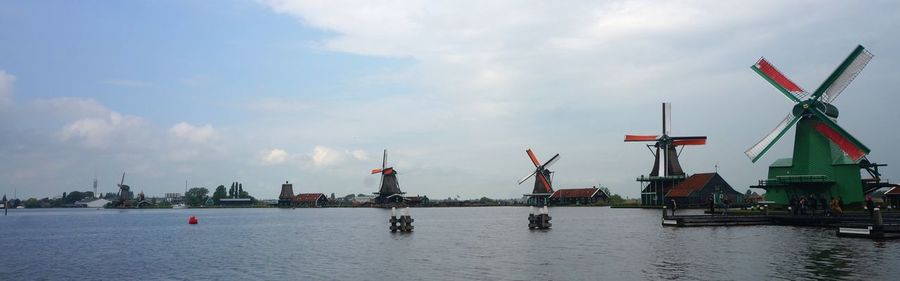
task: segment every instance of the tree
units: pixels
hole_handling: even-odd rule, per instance
[[[241,183],[237,183],[238,190],[237,194],[239,195],[239,198],[245,198],[245,193],[242,188],[242,184]]]
[[[41,206],[40,202],[35,198],[28,198],[24,203],[24,207],[27,208],[40,208]]]
[[[75,202],[79,201],[89,196],[85,193],[77,191],[72,191],[67,194],[63,201],[66,204],[71,204]]]
[[[205,201],[209,192],[207,188],[201,187],[195,187],[188,190],[185,194],[185,201],[187,205],[192,206],[198,206],[202,205]],[[221,187],[224,189],[224,186]]]
[[[224,185],[219,185],[216,189],[212,196],[213,201],[217,204],[219,204],[219,200],[223,198],[227,198],[227,197]]]

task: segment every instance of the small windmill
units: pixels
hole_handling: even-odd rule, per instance
[[[387,152],[385,148],[383,155],[382,167],[379,169],[374,169],[370,172],[373,174],[381,174],[379,191],[373,194],[376,194],[375,202],[379,204],[392,203],[402,203],[403,199],[402,195],[406,193],[400,190],[397,178],[397,171],[392,167],[387,167]]]
[[[678,147],[693,145],[706,145],[707,136],[670,136],[671,132],[671,103],[662,103],[662,135],[626,135],[624,142],[654,142],[647,145],[654,157],[654,162],[653,167],[648,177],[637,178],[639,182],[648,182],[647,186],[642,188],[642,205],[659,205],[663,203],[664,196],[670,188],[685,178],[685,173],[680,164]],[[662,175],[660,175],[660,167],[662,167]]]
[[[770,166],[768,178],[755,187],[767,189],[767,199],[782,203],[786,203],[790,197],[814,193],[828,196],[841,197],[847,202],[862,202],[862,182],[860,178],[860,162],[871,150],[836,123],[838,109],[831,104],[872,59],[873,55],[860,45],[855,48],[851,53],[823,83],[811,94],[801,88],[781,73],[763,57],[750,67],[794,103],[793,107],[784,119],[767,135],[744,153],[755,163],[792,127],[796,125],[793,158],[780,159]]]
[[[552,182],[552,172],[548,168],[556,162],[559,158],[559,154],[556,154],[543,164],[540,163],[531,149],[527,149],[526,152],[536,169],[530,174],[523,178],[518,182],[520,185],[532,177],[535,177],[535,182],[533,190],[531,194],[527,194],[525,195],[531,198],[535,198],[534,203],[543,206],[545,199],[553,193]]]
[[[127,204],[130,199],[130,186],[124,184],[125,172],[123,172],[123,175],[120,184],[116,184],[119,188],[117,199],[118,202],[116,204],[117,207],[128,207],[128,204]]]

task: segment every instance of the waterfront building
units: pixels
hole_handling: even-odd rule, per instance
[[[698,173],[687,178],[673,187],[666,195],[667,200],[675,200],[676,204],[678,208],[696,207],[706,207],[711,194],[716,205],[721,204],[726,196],[730,200],[730,204],[737,205],[743,202],[744,198],[744,194],[736,191],[717,173]]]
[[[328,201],[327,197],[321,193],[300,193],[296,195],[295,200],[296,206],[301,207],[318,207],[326,205]]]
[[[244,206],[252,206],[252,199],[250,198],[221,198],[223,199],[219,199],[219,206],[227,207]]]
[[[900,185],[895,185],[884,193],[884,198],[886,207],[893,209],[900,208]]]
[[[553,205],[586,204],[591,204],[600,201],[606,201],[609,199],[609,195],[601,189],[594,187],[589,188],[580,188],[558,189],[550,196],[549,200]]]
[[[417,195],[415,196],[409,196],[402,198],[404,199],[404,203],[408,206],[422,206],[427,205],[431,202],[427,196],[421,196]]]

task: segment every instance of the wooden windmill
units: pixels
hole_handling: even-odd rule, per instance
[[[123,207],[121,208],[129,207],[130,195],[130,186],[125,184],[124,185],[125,172],[123,172],[122,178],[119,185],[118,183],[117,185],[119,189],[118,192],[117,201],[115,205],[117,207]]]
[[[559,158],[559,154],[556,154],[543,164],[540,163],[531,149],[527,149],[526,152],[536,169],[530,174],[523,178],[518,182],[520,185],[531,177],[535,177],[534,187],[531,194],[526,194],[532,202],[531,203],[540,207],[545,204],[548,197],[553,194],[552,181],[552,172],[548,168],[556,162]]]
[[[863,202],[863,191],[865,186],[861,178],[860,169],[870,169],[874,165],[864,158],[871,150],[837,124],[838,110],[832,103],[865,67],[874,56],[861,45],[855,48],[851,53],[823,83],[812,93],[807,92],[789,79],[763,58],[750,67],[793,103],[791,110],[783,120],[768,134],[744,153],[754,162],[758,161],[791,127],[796,126],[792,158],[779,159],[769,166],[768,179],[760,181],[756,187],[766,189],[766,198],[785,205],[791,196],[805,196],[811,194],[816,194],[828,197],[841,197],[846,203]],[[884,164],[874,164],[875,168]]]
[[[653,142],[647,145],[654,157],[654,163],[651,171],[648,177],[642,176],[636,180],[642,183],[642,205],[661,205],[665,202],[664,197],[667,192],[678,183],[685,179],[685,173],[680,165],[679,158],[680,152],[677,148],[690,145],[706,145],[707,136],[670,136],[671,132],[671,103],[662,103],[662,135],[626,135],[624,142]]]
[[[397,171],[392,167],[387,167],[387,152],[385,148],[383,155],[382,167],[379,169],[374,169],[370,172],[373,174],[379,174],[381,175],[379,191],[374,193],[376,195],[375,202],[376,204],[403,203],[403,194],[406,194],[400,190],[399,183],[397,179]]]

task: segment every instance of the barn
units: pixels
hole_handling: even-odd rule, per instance
[[[322,193],[300,193],[295,196],[296,207],[318,207],[326,205],[328,201],[326,196]]]
[[[683,181],[674,186],[666,195],[667,201],[674,200],[679,208],[695,208],[699,207],[704,208],[708,205],[708,200],[713,194],[714,202],[718,206],[722,203],[724,196],[728,197],[732,206],[737,205],[743,202],[744,194],[736,191],[717,173],[699,173],[690,176]]]
[[[590,188],[582,188],[560,189],[557,190],[552,193],[549,199],[551,204],[556,205],[570,205],[574,204],[578,205],[587,204],[592,204],[598,201],[606,201],[609,199],[609,195],[601,189],[594,187]]]

